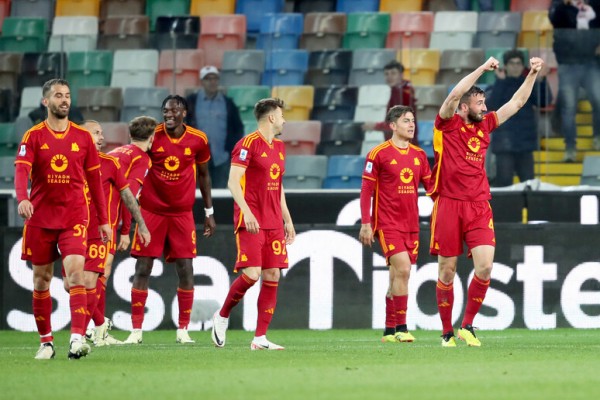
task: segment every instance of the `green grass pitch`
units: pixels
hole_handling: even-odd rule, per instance
[[[380,343],[381,332],[372,330],[271,330],[269,336],[270,340],[287,347],[284,351],[250,351],[251,332],[233,330],[228,332],[226,348],[213,348],[209,332],[191,332],[196,344],[181,345],[175,344],[175,330],[145,332],[142,345],[93,348],[87,359],[67,360],[68,331],[55,332],[56,358],[47,362],[32,359],[38,347],[37,334],[0,330],[0,398],[5,399],[250,399],[445,399],[463,400],[498,399],[588,400],[600,398],[600,332],[596,330],[559,329],[546,331],[512,329],[502,331],[479,331],[482,348],[470,348],[459,340],[457,349],[441,348],[439,332],[413,331],[417,339],[414,343]],[[127,332],[113,331],[115,337],[125,339]]]

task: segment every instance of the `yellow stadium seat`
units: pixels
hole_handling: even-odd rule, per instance
[[[190,7],[190,15],[200,16],[211,15],[235,14],[235,0],[192,0]]]
[[[436,84],[436,77],[440,67],[440,51],[436,49],[403,49],[398,52],[397,58],[405,67],[404,75],[405,79],[411,80],[413,85],[424,86]]]
[[[100,0],[57,0],[55,10],[55,16],[92,16],[99,17],[100,13]]]
[[[381,12],[395,12],[418,11],[423,11],[423,0],[381,0],[379,10]]]
[[[314,86],[310,85],[299,85],[297,86],[274,86],[272,89],[272,96],[278,98],[282,99],[285,103],[284,118],[290,121],[309,120],[311,109],[312,111],[314,100]]]
[[[519,35],[519,47],[525,47],[530,49],[543,47],[544,48],[551,48],[553,43],[553,27],[548,17],[548,11],[524,11],[522,18],[522,27],[521,32]]]

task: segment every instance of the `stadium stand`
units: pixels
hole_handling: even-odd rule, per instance
[[[347,18],[347,14],[342,13],[324,12],[316,12],[306,14],[304,20],[304,29],[300,41],[300,47],[309,51],[332,50],[340,48],[343,36],[346,30]]]
[[[159,69],[156,82],[156,86],[168,87],[172,94],[183,93],[185,88],[191,88],[201,86],[199,71],[205,64],[204,59],[204,51],[200,49],[182,49],[177,51],[169,50],[161,50],[159,57]]]
[[[0,52],[0,87],[11,90],[12,93],[17,93],[19,77],[21,69],[21,64],[23,56],[22,53],[16,53]]]
[[[482,48],[484,49],[494,47],[504,47],[515,48],[521,25],[521,14],[516,12],[495,12],[483,12],[479,14],[477,30],[474,43],[474,47]]]
[[[322,123],[319,121],[311,120],[309,121],[287,121],[284,127],[284,132],[281,138],[285,144],[287,155],[316,155],[317,146],[320,142],[321,136]]]
[[[436,77],[440,67],[440,58],[441,54],[439,50],[435,49],[403,49],[398,52],[397,58],[405,66],[404,78],[411,81],[413,85],[417,86],[432,85],[436,83]]]
[[[363,156],[357,155],[334,155],[329,157],[326,176],[323,184],[323,188],[328,189],[358,189],[361,187],[362,179],[362,172],[364,167],[365,159]]]
[[[317,148],[317,154],[330,156],[337,155],[359,155],[361,150],[362,143],[364,139],[364,133],[359,122],[345,121],[332,121],[322,123],[321,136],[321,140]]]
[[[130,15],[126,16],[118,15],[116,16],[110,16],[105,19],[102,25],[102,30],[98,40],[98,49],[113,50],[127,50],[144,49],[148,47],[149,39],[150,24],[148,16],[144,15]]]
[[[123,101],[123,90],[119,87],[93,87],[89,88],[79,88],[77,96],[77,104],[86,119],[93,119],[99,121],[119,121],[120,113]]]
[[[375,12],[379,11],[379,0],[337,0],[336,5],[336,12],[350,13],[361,12]]]
[[[123,122],[128,122],[137,116],[144,115],[149,116],[161,121],[163,117],[161,105],[163,101],[169,94],[169,90],[166,88],[148,88],[126,87],[123,92],[123,105],[121,111],[120,120]]]
[[[397,49],[412,48],[429,48],[431,33],[433,31],[434,17],[434,13],[429,11],[416,11],[414,12],[396,12],[391,14],[390,25],[390,29],[386,39],[385,47]]]
[[[202,18],[201,29],[198,47],[204,50],[205,56],[205,61],[207,65],[213,65],[220,68],[222,64],[223,53],[228,50],[240,50],[245,48],[246,38],[246,17],[243,15],[209,15]]]
[[[317,155],[287,155],[285,173],[283,177],[283,184],[286,189],[318,189],[322,188],[323,182],[327,172],[327,166],[328,160],[327,156]]]
[[[38,17],[15,17],[11,16],[4,19],[2,30],[2,34],[0,37],[0,51],[9,52],[19,52],[23,53],[30,52],[41,52],[46,51],[47,45],[48,20]]]
[[[358,101],[358,88],[350,86],[330,86],[326,87],[317,87],[315,90],[314,105],[311,114],[311,119],[323,122],[339,120],[352,120],[354,115],[356,105]]]
[[[282,99],[285,103],[284,118],[289,121],[300,120],[308,120],[314,103],[314,87],[309,85],[300,85],[298,86],[274,86],[272,89],[272,96]]]
[[[308,51],[301,49],[286,49],[284,50],[275,50],[266,52],[265,70],[262,76],[261,84],[271,86],[301,85],[304,84],[306,72],[308,68]]]
[[[294,1],[294,12],[305,14],[316,12],[335,12],[337,0],[304,0],[302,1]]]
[[[140,15],[143,15],[145,12],[145,0],[102,0],[100,3],[100,18],[102,22],[107,18],[113,16]]]
[[[379,11],[384,12],[396,12],[400,11],[404,12],[411,11],[423,11],[423,0],[381,0],[380,3]]]
[[[298,48],[299,41],[300,37],[303,32],[304,22],[304,18],[302,14],[298,13],[275,13],[264,15],[260,23],[260,28],[256,44],[256,48],[265,50],[286,49],[294,49]]]
[[[159,16],[156,21],[155,32],[152,36],[152,46],[158,50],[169,49],[197,49],[201,22],[199,16],[185,16]]]
[[[352,64],[352,51],[344,49],[342,50],[331,50],[313,51],[309,53],[308,68],[305,80],[306,84],[317,86],[338,85],[347,85]]]
[[[190,8],[190,0],[146,0],[145,14],[150,18],[150,30],[154,32],[158,16],[171,16],[188,15]]]
[[[91,51],[96,49],[99,28],[98,17],[92,16],[58,16],[53,19],[52,32],[48,44],[48,52],[54,52]]]
[[[384,67],[387,63],[396,59],[397,51],[393,49],[358,49],[353,51],[352,62],[352,66],[349,78],[349,84],[355,86],[378,84],[385,84]]]
[[[207,15],[211,15],[234,14],[235,10],[236,0],[192,0],[190,7],[190,15],[193,15],[202,17]]]
[[[116,87],[154,87],[158,69],[158,65],[159,51],[151,49],[143,50],[118,50],[114,51],[113,68],[111,79],[111,86]]]
[[[261,77],[265,67],[265,55],[263,50],[235,50],[231,51],[225,51],[223,55],[222,67],[220,71],[220,84],[225,87],[246,85],[250,86],[255,85],[259,85],[261,81]]]
[[[390,13],[377,13],[363,12],[361,13],[352,13],[348,14],[346,31],[344,34],[342,43],[344,48],[353,50],[363,48],[373,49],[374,48],[383,48],[390,28]]]
[[[56,0],[55,13],[55,17],[64,16],[92,16],[98,18],[100,14],[100,0]]]

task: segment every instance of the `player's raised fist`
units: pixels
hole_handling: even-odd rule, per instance
[[[530,67],[533,72],[538,72],[542,69],[544,65],[544,61],[540,58],[538,57],[534,57],[530,59]]]
[[[490,58],[483,64],[484,69],[489,71],[496,70],[499,66],[499,62],[496,58],[492,57],[488,57]]]

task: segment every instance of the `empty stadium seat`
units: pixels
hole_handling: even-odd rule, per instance
[[[21,71],[19,87],[23,88],[29,86],[42,86],[47,80],[55,78],[61,78],[65,76],[67,68],[67,55],[63,52],[47,52],[45,53],[24,53],[21,66]]]
[[[341,45],[343,36],[346,30],[347,19],[347,15],[343,13],[321,13],[317,12],[306,14],[304,20],[304,30],[300,40],[300,47],[309,51],[330,50],[338,49]]]
[[[396,59],[396,50],[390,49],[358,49],[353,51],[352,63],[352,67],[349,78],[349,84],[355,86],[375,84],[385,84],[385,78],[383,70],[385,65]]]
[[[420,120],[416,123],[418,124],[419,140],[419,145],[426,153],[428,158],[434,158],[433,142],[433,138],[434,120]]]
[[[375,12],[379,11],[379,0],[337,0],[336,5],[336,11],[345,13],[362,12]]]
[[[510,11],[514,12],[537,11],[547,11],[550,7],[552,0],[510,0]]]
[[[383,48],[390,28],[390,14],[377,12],[373,13],[364,12],[362,13],[352,13],[348,14],[347,25],[346,31],[343,38],[343,47],[348,49],[371,48]]]
[[[52,20],[55,15],[55,0],[10,0],[10,17],[28,17],[41,18],[45,19],[48,30],[52,24]]]
[[[155,32],[152,36],[152,43],[153,47],[159,50],[168,49],[196,49],[198,45],[198,41],[200,33],[200,26],[201,24],[199,16],[158,16],[156,21]]]
[[[0,0],[0,31],[1,33],[3,21],[6,17],[10,16],[10,0]]]
[[[14,53],[0,52],[0,87],[10,89],[14,93],[16,93],[18,86],[18,79],[21,69],[21,65],[23,54],[21,53]]]
[[[233,51],[224,51],[222,66],[220,73],[220,84],[224,87],[246,85],[259,85],[261,81],[261,77],[265,64],[265,55],[263,50],[233,50]]]
[[[455,84],[468,74],[484,63],[484,53],[483,49],[474,49],[467,50],[446,50],[442,51],[440,63],[440,70],[437,76],[437,84],[447,84],[445,85]],[[485,73],[494,73],[489,71]]]
[[[116,50],[114,54],[113,63],[113,70],[111,78],[111,86],[118,87],[154,87],[158,69],[158,60],[159,54],[157,50],[149,50]]]
[[[278,13],[276,14],[267,14],[263,16],[261,23],[257,41],[256,48],[265,50],[284,49],[294,49],[298,48],[299,39],[303,31],[304,19],[302,14],[296,13]]]
[[[0,155],[0,189],[14,189],[14,181],[15,169],[14,164],[16,153],[9,155],[11,154]]]
[[[125,145],[129,143],[129,131],[127,122],[103,122],[102,125],[104,139],[103,148],[102,150],[105,152],[109,152],[115,148]],[[161,117],[158,122],[162,121],[162,115]]]
[[[423,0],[381,0],[380,3],[379,11],[384,12],[393,12],[404,11],[402,12],[411,11],[423,11]]]
[[[15,95],[10,89],[0,88],[0,122],[8,122],[12,121],[15,107]]]
[[[272,97],[276,97],[282,99],[285,103],[284,118],[289,121],[300,120],[308,120],[314,103],[314,87],[309,85],[301,85],[297,86],[274,86],[272,89]]]
[[[160,16],[171,16],[188,15],[190,8],[190,0],[146,0],[146,9],[145,14],[150,18],[150,30],[154,33],[157,18]]]
[[[83,87],[102,86],[109,86],[111,77],[113,60],[113,52],[104,50],[84,52],[72,52],[68,54],[68,58],[67,79],[73,91],[77,88]]]
[[[100,6],[100,17],[102,21],[109,17],[113,16],[136,15],[143,15],[145,12],[145,0],[102,0]]]
[[[434,19],[434,29],[431,35],[430,44],[429,48],[441,49],[469,49],[473,47],[473,42],[477,27],[478,13],[471,11],[456,11],[452,12],[436,12]]]
[[[347,85],[352,63],[352,50],[323,50],[321,51],[313,51],[309,53],[308,68],[305,80],[305,83],[316,86],[339,85]]]
[[[159,58],[159,69],[156,82],[157,86],[168,87],[173,94],[178,93],[182,93],[185,88],[201,86],[201,81],[199,75],[199,70],[205,65],[204,60],[204,51],[200,49],[183,49],[181,50],[161,50]]]
[[[280,137],[285,144],[287,155],[315,155],[317,146],[320,142],[322,125],[320,121],[309,120],[307,121],[290,121],[285,124],[282,135]]]
[[[42,52],[46,50],[47,46],[47,38],[48,24],[46,19],[37,17],[6,17],[3,23],[2,34],[0,37],[0,51],[15,52]]]
[[[428,48],[430,43],[430,37],[433,30],[434,14],[429,11],[421,11],[419,12],[398,12],[391,14],[390,25],[390,29],[386,39],[385,47],[398,49],[409,48]]]
[[[162,111],[162,102],[169,94],[169,90],[165,88],[141,88],[129,87],[124,89],[123,94],[123,106],[121,112],[120,120],[123,122],[127,122],[136,117],[142,115],[151,116],[161,122],[163,116]]]
[[[355,108],[358,101],[358,88],[347,86],[329,86],[327,87],[319,87],[315,89],[315,94],[313,107],[311,115],[311,120],[318,120],[323,122],[327,121],[344,120],[352,120],[354,116]]]
[[[263,73],[261,82],[263,85],[276,86],[303,85],[306,72],[308,68],[308,51],[301,49],[281,49],[271,51],[266,53],[265,70]]]
[[[383,131],[366,131],[364,139],[361,145],[361,150],[360,155],[365,156],[376,146],[384,142],[385,138]]]
[[[122,89],[119,87],[94,87],[92,88],[82,88],[78,89],[77,99],[77,104],[86,119],[93,119],[99,121],[119,121],[119,116],[123,101]]]
[[[478,29],[475,37],[474,46],[479,48],[504,47],[515,47],[518,35],[521,29],[521,14],[510,12],[494,12],[483,12],[479,14],[478,23]]]
[[[327,166],[328,160],[327,156],[319,155],[289,155],[289,152],[286,158],[285,173],[283,177],[283,185],[286,189],[321,189],[325,177],[327,172]]]
[[[525,47],[530,49],[537,48],[551,48],[553,43],[553,27],[548,17],[548,10],[543,11],[525,11],[522,15],[522,21],[521,32],[518,41],[519,47]]]
[[[600,186],[600,156],[588,156],[590,155],[584,157],[583,164],[583,169],[580,182],[581,185]]]
[[[100,13],[100,0],[56,0],[55,15],[56,17],[63,16],[90,16],[99,17]]]
[[[206,15],[235,14],[235,0],[192,0],[190,7],[190,15],[193,15],[202,17]]]
[[[415,97],[418,101],[416,106],[416,110],[419,120],[434,120],[442,104],[445,100],[448,94],[448,85],[431,85],[429,86],[415,86]],[[419,140],[420,138],[420,130],[419,132]]]
[[[102,31],[98,41],[98,48],[112,50],[128,50],[143,49],[148,47],[149,39],[149,18],[144,15],[136,15],[120,16],[110,16],[105,19],[102,26]]]
[[[440,67],[440,62],[441,52],[436,49],[402,49],[399,53],[400,60],[405,68],[404,77],[412,82],[413,85],[420,85],[422,86],[435,84],[437,74]]]
[[[243,15],[208,15],[202,18],[201,31],[198,47],[204,50],[205,54],[205,62],[209,65],[213,65],[220,68],[222,64],[223,53],[228,50],[239,50],[245,48],[246,38],[246,17]]]
[[[281,13],[283,12],[285,0],[236,0],[236,14],[246,15],[247,27],[248,32],[257,33],[259,32],[262,20],[265,16],[265,14],[274,13]]]
[[[54,18],[52,26],[52,33],[49,40],[48,47],[48,51],[52,52],[61,51],[67,52],[78,51],[90,51],[95,50],[98,36],[98,17],[92,16],[58,16]]]
[[[330,12],[335,12],[337,0],[303,0],[299,1],[294,1],[294,12],[305,14],[311,13]]]
[[[345,121],[330,121],[322,123],[321,134],[321,139],[317,149],[317,154],[328,155],[359,155],[361,150],[362,143],[364,139],[364,133],[359,122]]]
[[[365,158],[359,155],[333,155],[329,157],[326,177],[322,187],[328,189],[360,189],[362,182],[362,172],[364,168]]]
[[[42,89],[41,85],[36,87],[24,87],[21,93],[21,98],[20,107],[18,115],[20,117],[27,117],[30,112],[39,107],[42,99]]]
[[[381,121],[385,120],[391,89],[388,85],[364,85],[359,88],[358,101],[355,112],[354,121],[366,122],[367,121]]]
[[[0,157],[5,156],[13,156],[13,162],[17,152],[18,141],[16,140],[15,129],[15,124],[11,122],[0,122]],[[13,166],[10,168],[14,170]]]

